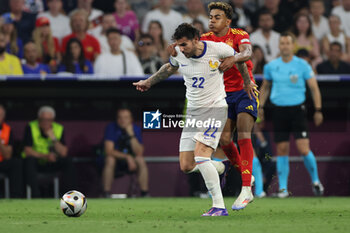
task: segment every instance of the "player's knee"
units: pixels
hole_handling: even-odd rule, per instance
[[[288,146],[278,146],[277,149],[277,155],[287,155],[289,153],[288,148]]]
[[[307,156],[309,152],[309,149],[307,148],[303,149],[305,148],[301,149],[300,148],[299,153],[303,156]]]
[[[180,168],[182,172],[187,173],[189,173],[193,170],[194,166],[193,164],[186,163],[182,163],[181,165],[180,163]]]
[[[220,145],[225,146],[231,143],[231,138],[229,134],[229,136],[223,135],[222,135],[220,139]]]

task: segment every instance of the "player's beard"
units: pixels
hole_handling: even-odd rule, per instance
[[[194,46],[193,49],[188,53],[184,53],[184,55],[188,58],[193,57],[195,55],[196,49]]]

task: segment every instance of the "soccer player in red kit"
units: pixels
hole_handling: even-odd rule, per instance
[[[247,204],[253,200],[253,196],[251,188],[253,153],[253,149],[251,141],[251,133],[257,116],[258,106],[258,94],[252,72],[253,65],[250,59],[252,51],[248,33],[241,29],[234,29],[230,27],[233,11],[229,4],[222,2],[213,2],[208,5],[209,11],[209,26],[210,32],[202,35],[200,40],[208,40],[218,42],[223,42],[231,46],[234,50],[238,52],[234,57],[225,60],[221,63],[220,68],[224,73],[224,83],[227,96],[226,100],[229,107],[228,112],[228,118],[220,140],[221,147],[235,168],[241,173],[242,179],[242,189],[239,196],[233,204],[231,209],[236,210],[245,208]],[[232,140],[233,132],[237,127],[240,154]]]

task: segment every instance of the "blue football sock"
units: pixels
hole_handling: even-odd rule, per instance
[[[288,190],[287,187],[288,183],[289,167],[289,159],[288,155],[283,155],[285,156],[277,156],[277,170],[279,182],[279,190],[285,192],[289,191]]]
[[[256,156],[255,158],[254,156],[253,161],[252,173],[255,178],[255,195],[259,196],[260,195],[262,194],[263,190],[263,178],[261,165],[259,160]]]
[[[303,156],[304,162],[304,164],[306,168],[310,175],[311,179],[313,183],[318,182],[319,182],[319,180],[317,166],[316,160],[314,155],[312,151],[310,150],[308,154],[305,156]]]

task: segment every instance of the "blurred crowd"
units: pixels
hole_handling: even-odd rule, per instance
[[[212,1],[190,0],[108,0],[104,1],[84,0],[7,0],[1,1],[0,34],[0,74],[6,75],[64,73],[110,75],[141,75],[154,73],[168,58],[167,47],[171,40],[171,36],[176,27],[183,22],[191,23],[203,33],[207,32],[209,20],[206,5]],[[279,53],[277,43],[281,32],[291,31],[296,37],[295,54],[307,60],[318,73],[336,74],[350,73],[350,22],[350,0],[335,0],[331,1],[317,0],[264,0],[229,0],[235,12],[231,26],[242,28],[249,32],[254,49],[253,60],[255,73],[261,74],[264,64],[277,57]]]

